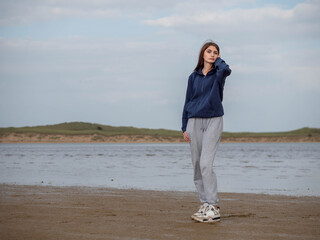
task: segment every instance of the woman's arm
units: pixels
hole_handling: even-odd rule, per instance
[[[191,76],[193,75],[190,75],[188,80],[188,84],[186,94],[185,102],[182,115],[182,127],[181,129],[183,133],[186,131],[186,128],[188,120],[188,112],[186,108],[187,105],[190,100],[191,96],[192,82],[192,78]]]
[[[231,73],[231,69],[230,69],[228,64],[226,64],[224,60],[219,57],[218,57],[215,62],[214,64],[217,68],[217,71],[223,71],[224,77],[226,77],[230,75]]]

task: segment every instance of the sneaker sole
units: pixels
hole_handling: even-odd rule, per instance
[[[196,216],[192,215],[191,218],[193,220],[195,220]]]
[[[203,219],[195,217],[192,219],[198,222],[207,223],[213,223],[218,222],[220,221],[220,217],[213,218]]]
[[[202,214],[195,215],[197,214],[193,214],[192,216],[191,214],[191,218],[193,221],[196,217],[200,217],[201,215]]]

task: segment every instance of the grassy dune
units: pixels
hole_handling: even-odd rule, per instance
[[[105,136],[126,135],[148,135],[171,136],[181,136],[181,132],[172,130],[158,129],[137,128],[131,127],[116,127],[105,125],[92,123],[78,122],[71,122],[67,123],[64,123],[53,125],[14,128],[13,127],[7,128],[0,128],[0,135],[6,133],[29,133],[52,134],[77,135],[88,135],[97,134]]]
[[[283,132],[258,132],[260,133],[252,132],[240,132],[236,133],[224,132],[223,135],[225,137],[268,137],[273,136],[271,137],[284,136],[306,136],[310,137],[318,135],[320,135],[320,129],[318,128],[310,128],[306,127],[304,128],[303,128],[291,131]]]
[[[0,142],[29,142],[39,142],[43,141],[48,142],[60,142],[58,141],[66,142],[71,141],[70,138],[75,139],[81,135],[83,139],[78,139],[77,142],[96,142],[94,141],[103,142],[137,142],[179,142],[183,141],[181,131],[161,129],[154,129],[127,127],[115,127],[106,125],[81,122],[70,122],[52,125],[13,128],[15,127],[4,128],[0,128]],[[320,142],[320,129],[316,128],[303,128],[292,131],[284,132],[264,132],[260,133],[246,132],[230,133],[232,132],[223,132],[222,137],[222,141],[227,142]],[[64,136],[63,140],[61,136]]]

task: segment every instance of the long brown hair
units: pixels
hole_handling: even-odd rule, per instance
[[[218,45],[214,42],[210,40],[211,41],[206,42],[202,47],[200,51],[199,56],[198,62],[196,68],[193,70],[196,71],[198,70],[204,66],[204,58],[203,60],[204,53],[207,48],[211,46],[213,46],[218,50],[218,54],[220,54],[220,50]]]

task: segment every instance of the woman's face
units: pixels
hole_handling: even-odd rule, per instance
[[[216,59],[220,56],[218,51],[216,47],[214,46],[209,46],[204,52],[203,59],[204,57],[204,62],[206,62],[212,64],[216,61]]]

